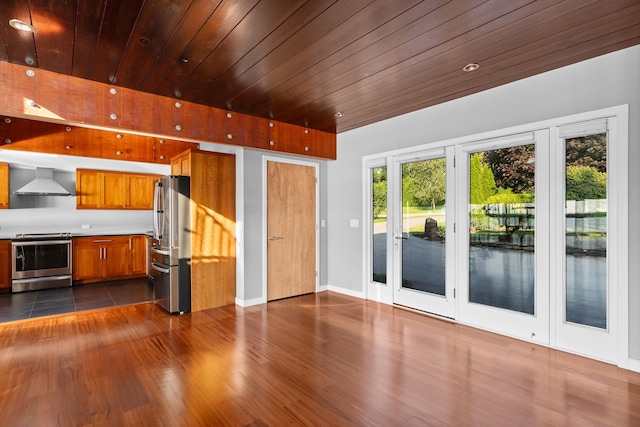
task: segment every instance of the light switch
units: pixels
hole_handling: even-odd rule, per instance
[[[357,219],[350,219],[350,227],[354,228],[358,228],[359,226],[359,220]]]

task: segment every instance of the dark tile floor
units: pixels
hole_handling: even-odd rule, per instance
[[[140,279],[96,283],[63,288],[50,289],[12,294],[0,294],[0,322],[4,322],[64,313],[152,301],[154,297],[153,286],[144,278]]]

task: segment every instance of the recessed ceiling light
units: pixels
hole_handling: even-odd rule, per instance
[[[463,67],[463,71],[467,72],[471,72],[476,70],[480,68],[479,64],[475,63],[470,63]]]
[[[21,31],[28,32],[34,32],[34,27],[30,24],[18,19],[13,19],[9,20],[9,25],[13,28]]]
[[[344,115],[344,113],[340,112],[336,112],[335,115],[335,117],[343,117]]]

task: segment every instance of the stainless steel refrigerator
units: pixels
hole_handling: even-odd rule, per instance
[[[190,235],[191,231],[190,216],[190,178],[185,176],[166,176],[161,178],[155,183],[154,200],[154,220],[153,239],[151,248],[154,289],[156,302],[170,313],[183,313],[191,310],[191,277],[190,273],[191,257],[191,248]]]

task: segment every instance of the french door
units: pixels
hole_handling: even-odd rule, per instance
[[[452,319],[465,324],[611,362],[619,361],[628,351],[628,341],[621,335],[628,318],[626,303],[628,258],[627,139],[618,129],[625,129],[626,114],[595,120],[577,120],[571,125],[552,125],[536,130],[485,140],[468,139],[430,150],[387,157],[370,171],[369,179],[373,204],[382,213],[372,224],[370,264],[374,265],[368,289],[369,295],[376,291],[379,299]]]
[[[453,168],[453,147],[436,149],[406,158],[397,158],[395,165],[395,219],[393,227],[394,279],[394,292],[393,299],[395,303],[451,318],[455,317],[455,308],[453,233],[454,222],[453,217],[453,197],[454,191]]]
[[[456,237],[459,249],[457,253],[458,321],[527,340],[608,361],[617,361],[617,294],[609,249],[617,238],[609,233],[609,209],[618,198],[609,198],[610,180],[608,119],[552,128],[490,141],[482,141],[458,146],[457,181],[466,187],[458,192],[456,219],[460,231]],[[620,177],[613,172],[614,181],[620,182]]]
[[[618,145],[615,118],[610,118],[551,128],[553,141],[551,161],[555,179],[564,184],[553,187],[550,193],[555,209],[552,213],[551,287],[553,304],[551,338],[552,344],[559,348],[609,361],[616,361],[618,357],[618,315],[617,304],[620,267],[626,248],[620,241],[622,234],[609,231],[627,229],[619,223],[620,213],[626,211],[621,205],[626,196],[626,185],[619,185],[625,179]]]
[[[548,248],[549,244],[548,197],[549,182],[548,171],[549,131],[537,131],[493,140],[470,143],[458,147],[457,179],[464,188],[458,193],[456,222],[458,227],[457,278],[459,292],[458,321],[523,339],[545,344],[549,343],[549,265]]]

